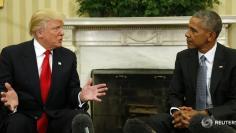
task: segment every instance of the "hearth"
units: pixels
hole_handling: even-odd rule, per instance
[[[166,92],[170,82],[172,75],[173,71],[169,69],[94,69],[91,74],[93,79],[94,84],[102,83],[106,83],[109,88],[106,96],[102,98],[102,103],[91,103],[91,113],[96,133],[122,133],[122,128],[124,124],[126,119],[133,117],[138,117],[151,115],[166,111]]]

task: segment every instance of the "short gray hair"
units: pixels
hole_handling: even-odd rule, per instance
[[[203,26],[210,31],[215,32],[216,34],[216,38],[218,37],[221,31],[222,27],[222,22],[221,18],[216,12],[208,10],[201,10],[197,12],[191,17],[196,17],[202,20]]]

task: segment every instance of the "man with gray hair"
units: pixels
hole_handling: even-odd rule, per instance
[[[217,37],[219,36],[222,26],[222,22],[220,17],[215,11],[203,10],[194,14],[191,18],[188,25],[188,31],[185,33],[188,49],[182,51],[177,54],[173,78],[170,84],[170,87],[168,91],[168,100],[170,111],[168,114],[159,114],[154,116],[141,118],[128,119],[124,127],[124,133],[135,133],[133,132],[146,133],[203,133],[235,133],[236,117],[236,59],[235,61],[236,54],[236,50],[228,48],[217,42]],[[219,125],[219,121],[223,122],[228,121],[228,123]]]
[[[88,106],[87,101],[101,101],[100,97],[106,95],[107,88],[106,84],[92,85],[91,78],[81,90],[79,78],[77,71],[77,62],[75,53],[74,53],[68,49],[62,47],[63,33],[63,17],[60,13],[47,9],[43,10],[38,10],[32,15],[30,23],[30,33],[33,37],[32,40],[15,45],[8,46],[2,50],[0,57],[0,96],[1,100],[0,105],[0,132],[3,133],[82,133],[88,132],[93,133],[93,127],[91,119],[87,112]]]

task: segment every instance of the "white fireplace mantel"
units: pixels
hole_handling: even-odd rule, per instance
[[[128,25],[184,25],[188,24],[188,22],[190,18],[190,16],[178,16],[174,17],[115,17],[97,18],[85,18],[87,17],[81,18],[69,18],[65,20],[65,26],[101,26]],[[231,24],[236,22],[236,16],[222,16],[222,20],[224,24]]]
[[[135,68],[158,69],[173,69],[176,53],[186,48],[185,34],[188,22],[190,17],[186,16],[187,17],[134,17],[112,18],[69,18],[65,20],[64,29],[64,37],[63,46],[64,46],[76,52],[78,61],[78,70],[82,85],[86,82],[90,75],[92,69],[126,68]],[[218,40],[220,42],[225,45],[228,45],[228,28],[230,24],[236,23],[236,16],[222,16],[223,28]]]

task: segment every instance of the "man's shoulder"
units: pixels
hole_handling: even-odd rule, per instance
[[[224,61],[228,63],[229,64],[231,64],[231,66],[236,66],[236,59],[235,61],[236,54],[236,50],[231,48],[226,47],[224,51],[225,51],[224,54]]]
[[[2,49],[2,51],[9,52],[13,52],[14,53],[19,52],[26,49],[28,47],[32,45],[33,45],[33,41],[31,39],[30,41],[26,41],[18,44],[13,44],[9,45]]]
[[[224,55],[228,57],[226,58],[231,57],[235,58],[236,54],[236,49],[231,48],[223,45],[221,44],[220,43],[217,47],[222,50]]]
[[[71,50],[67,48],[63,47],[58,47],[60,48],[53,49],[58,52],[62,55],[70,56],[68,55],[72,56],[75,56],[75,53]]]
[[[236,49],[228,47],[223,46],[225,52],[230,53],[235,55],[236,53]]]
[[[184,56],[188,57],[191,56],[195,53],[197,53],[197,49],[195,48],[187,48],[189,49],[185,49],[177,53],[177,56],[186,57]]]

